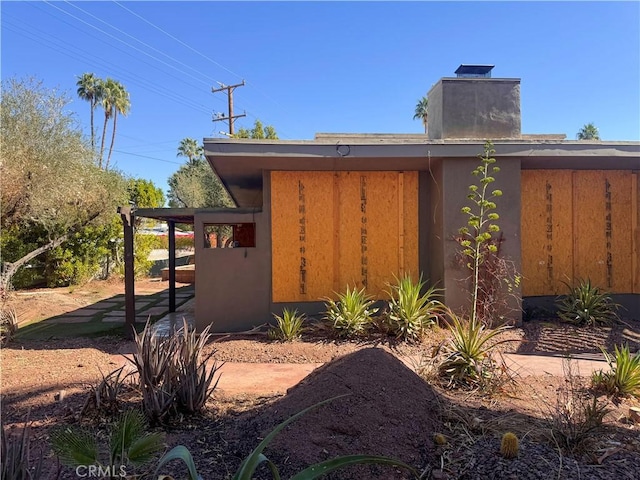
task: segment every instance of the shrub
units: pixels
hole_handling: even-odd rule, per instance
[[[366,294],[365,287],[358,291],[355,287],[352,289],[347,285],[346,292],[338,295],[338,300],[326,299],[326,319],[330,322],[332,327],[338,336],[343,337],[351,337],[366,334],[372,322],[372,315],[376,313],[378,309],[372,307],[374,301],[372,297]]]
[[[194,331],[189,330],[185,319],[182,328],[178,332],[166,337],[154,335],[148,322],[142,333],[135,335],[136,350],[131,361],[137,369],[143,401],[143,410],[151,421],[160,423],[180,410],[189,413],[197,412],[203,408],[208,398],[216,388],[217,382],[213,381],[216,373],[220,366],[215,361],[208,370],[207,363],[216,354],[215,349],[206,355],[202,352],[210,336],[210,325],[198,336]]]
[[[438,373],[440,377],[446,380],[449,387],[458,386],[474,388],[478,387],[482,388],[488,386],[496,377],[496,364],[492,354],[497,345],[504,342],[495,342],[494,338],[510,327],[502,326],[495,329],[488,329],[479,321],[464,321],[450,311],[449,313],[452,321],[450,327],[452,337],[444,347],[444,359],[438,364]]]
[[[297,310],[292,310],[285,308],[282,316],[274,315],[277,325],[269,329],[268,333],[269,339],[276,339],[284,341],[292,341],[300,337],[305,329],[304,324],[306,320],[306,316],[303,314],[298,314]]]
[[[619,305],[613,302],[611,298],[607,293],[601,292],[599,288],[591,285],[591,280],[580,280],[579,286],[573,287],[567,286],[571,291],[566,295],[558,298],[556,304],[559,310],[558,315],[564,321],[576,324],[580,326],[595,326],[599,324],[610,324],[618,318],[617,313]]]
[[[253,480],[256,470],[260,465],[265,462],[274,480],[281,479],[277,466],[262,453],[280,431],[288,425],[309,411],[342,396],[339,396],[320,402],[305,409],[276,426],[242,462],[238,470],[231,480]],[[402,462],[387,457],[364,455],[349,455],[328,460],[308,467],[291,478],[296,479],[314,480],[334,471],[351,465],[364,464],[379,464],[402,468],[410,471],[416,479],[419,475],[414,468]],[[168,462],[175,459],[181,459],[188,468],[190,480],[198,480],[202,478],[198,473],[192,456],[187,448],[181,445],[173,449],[159,460],[154,476],[160,478],[159,474],[162,467]]]
[[[428,328],[435,324],[445,311],[445,307],[436,297],[440,297],[439,292],[435,287],[430,287],[423,295],[421,292],[425,284],[420,276],[419,282],[414,282],[410,275],[406,274],[400,279],[396,279],[396,285],[390,285],[389,317],[390,330],[398,338],[415,341],[421,339]]]
[[[619,396],[632,396],[640,398],[640,352],[636,352],[636,355],[631,355],[628,345],[621,346],[619,349],[616,344],[613,355],[601,348],[606,360],[610,367],[610,372],[599,371],[594,373],[592,380],[592,384],[595,389],[605,391],[607,394]]]
[[[51,442],[53,450],[63,464],[74,467],[94,465],[99,466],[106,470],[112,478],[125,475],[129,477],[134,473],[126,467],[141,467],[153,460],[156,454],[163,449],[163,435],[159,433],[148,433],[144,416],[138,411],[130,410],[120,415],[113,425],[109,427],[107,453],[101,452],[100,446],[97,441],[99,437],[96,433],[75,427],[65,427],[56,429],[51,432]]]
[[[82,413],[86,413],[90,406],[99,411],[110,413],[114,413],[118,411],[119,407],[119,397],[124,392],[128,385],[127,380],[134,372],[124,373],[124,366],[104,375],[101,371],[102,380],[96,386],[92,386],[88,397],[82,410]]]
[[[564,381],[558,390],[555,404],[551,408],[548,418],[549,428],[553,442],[561,447],[566,453],[575,453],[585,447],[602,425],[603,420],[608,411],[604,402],[600,402],[597,397],[592,395],[581,386],[578,373],[574,372],[574,368],[570,359],[565,359],[563,365]]]
[[[0,308],[0,345],[5,345],[13,338],[18,329],[18,317],[15,309],[2,305]]]
[[[0,468],[1,478],[4,480],[16,480],[39,479],[41,476],[44,456],[38,456],[38,460],[33,466],[30,461],[30,438],[29,427],[26,422],[19,436],[9,435],[5,433],[4,425],[0,425],[0,459],[1,457]]]

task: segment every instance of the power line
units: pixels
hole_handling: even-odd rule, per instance
[[[237,118],[245,117],[247,113],[240,115],[233,115],[233,93],[236,87],[240,87],[245,85],[245,81],[243,79],[242,83],[228,86],[220,83],[221,88],[215,89],[212,88],[212,93],[214,93],[226,90],[228,98],[228,117],[220,116],[222,117],[213,118],[213,122],[222,121],[228,118],[229,124],[229,136],[234,136],[234,120]]]

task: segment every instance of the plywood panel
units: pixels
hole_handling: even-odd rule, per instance
[[[418,245],[419,239],[418,218],[418,191],[419,187],[418,176],[418,172],[404,172],[404,185],[403,196],[404,209],[403,207],[404,219],[403,223],[404,229],[404,253],[403,257],[404,261],[403,267],[405,272],[411,274],[415,281],[420,277],[419,266],[419,249]]]
[[[562,282],[571,282],[573,274],[573,243],[572,226],[573,222],[572,205],[572,172],[568,170],[523,170],[521,178],[521,219],[523,292],[523,296],[544,295],[558,295],[566,289]]]
[[[630,293],[632,289],[632,276],[631,191],[632,177],[631,172],[613,171],[575,171],[574,176],[575,217],[574,232],[576,244],[574,275],[576,280],[590,278],[593,284],[614,293]]]
[[[401,173],[395,172],[272,172],[273,302],[315,301],[343,290],[348,285],[359,288],[366,287],[369,294],[379,298],[386,298],[387,284],[404,269],[418,279],[418,172]]]
[[[272,294],[274,302],[297,301],[315,301],[330,292],[333,287],[333,194],[333,177],[331,172],[271,172],[272,238]]]
[[[640,185],[638,173],[634,173],[632,177],[632,230],[634,236],[633,239],[633,259],[632,264],[634,265],[633,282],[633,293],[640,293]]]

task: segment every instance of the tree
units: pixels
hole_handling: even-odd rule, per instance
[[[2,272],[0,288],[6,290],[17,270],[40,255],[57,247],[78,232],[91,225],[102,225],[110,221],[117,206],[127,200],[124,179],[116,172],[104,171],[94,164],[92,149],[83,136],[74,116],[65,110],[71,99],[43,87],[37,80],[10,80],[3,82],[3,93],[0,103],[0,132],[3,144],[0,172],[3,182],[1,193],[1,238],[4,245],[8,235],[13,235],[23,246],[22,250],[2,249]],[[29,242],[22,241],[29,236]]]
[[[125,116],[128,114],[130,107],[130,101],[129,94],[123,85],[117,81],[113,81],[112,89],[108,92],[111,94],[111,102],[113,121],[113,127],[111,141],[108,156],[104,168],[108,169],[110,161],[115,140],[118,114]]]
[[[165,198],[164,193],[161,188],[157,187],[151,180],[139,179],[129,179],[127,185],[127,190],[130,202],[132,202],[139,208],[161,208],[165,203]]]
[[[245,128],[240,128],[234,138],[259,139],[263,139],[278,140],[278,137],[274,127],[270,125],[264,127],[261,121],[257,119],[254,123],[254,127],[250,130]]]
[[[203,158],[204,152],[204,148],[198,144],[197,140],[189,137],[182,139],[178,148],[177,155],[178,157],[182,156],[188,158],[189,162],[193,164],[198,160]]]
[[[76,83],[77,87],[77,93],[78,97],[90,103],[91,148],[95,152],[95,138],[94,117],[95,109],[102,98],[102,80],[98,78],[92,73],[84,73],[78,80]]]
[[[197,159],[194,163],[190,162],[182,166],[169,178],[168,183],[170,188],[168,196],[170,207],[187,208],[230,207],[235,206],[219,178],[213,171],[207,162],[202,159]]]
[[[427,133],[428,125],[428,100],[426,96],[423,96],[418,102],[416,106],[413,118],[414,120],[419,119],[422,121],[425,130],[425,134]]]
[[[599,132],[597,127],[592,123],[588,123],[583,126],[578,132],[576,136],[578,140],[600,140]]]

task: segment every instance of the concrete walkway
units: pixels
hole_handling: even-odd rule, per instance
[[[233,396],[243,395],[268,396],[276,394],[284,394],[290,388],[297,384],[322,363],[300,364],[255,363],[227,362],[220,369],[221,375],[217,390],[226,395]],[[563,366],[564,358],[560,356],[524,355],[516,354],[504,354],[505,361],[510,368],[520,376],[563,376]],[[593,371],[608,369],[608,365],[604,360],[582,359],[573,359],[574,371],[583,376],[590,376]],[[413,358],[402,358],[403,362],[412,370],[417,363]]]

